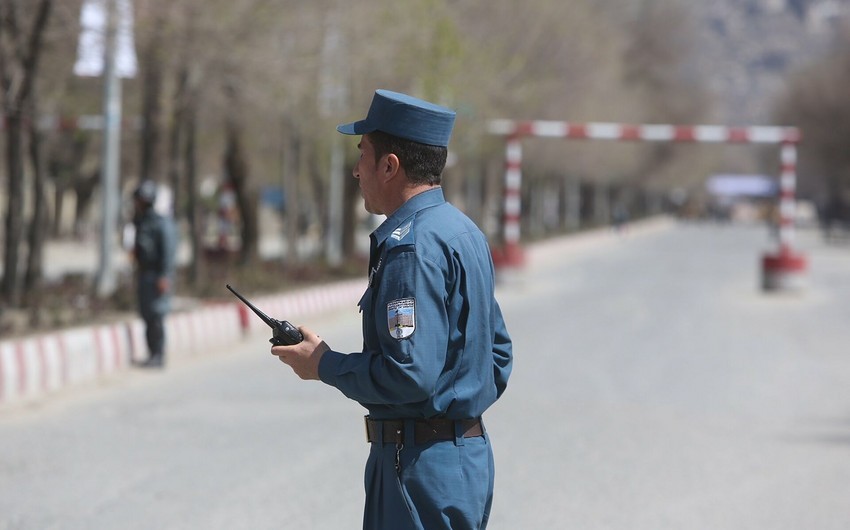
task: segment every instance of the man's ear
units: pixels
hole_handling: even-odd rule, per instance
[[[386,155],[380,160],[379,173],[384,176],[384,181],[387,182],[391,180],[398,175],[400,168],[400,161],[396,155],[391,153]]]

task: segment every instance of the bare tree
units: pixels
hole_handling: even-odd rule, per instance
[[[157,11],[154,16],[153,30],[145,43],[140,59],[140,64],[142,68],[142,92],[139,179],[144,180],[151,179],[160,180],[159,171],[159,155],[163,66],[161,56],[165,51],[161,46],[164,22],[162,11]],[[175,203],[179,200],[178,190],[174,187]]]
[[[624,67],[623,82],[626,88],[636,93],[641,108],[640,122],[683,124],[699,123],[711,107],[707,94],[701,86],[701,77],[690,65],[694,47],[693,41],[694,27],[686,6],[679,0],[640,0],[623,22],[628,40],[622,59]],[[639,182],[646,182],[664,171],[665,166],[675,165],[685,151],[668,143],[656,143],[643,150],[643,155],[636,161],[634,175]],[[695,166],[693,156],[688,156],[691,167]],[[702,181],[699,171],[690,171],[695,175]]]
[[[32,108],[33,88],[38,71],[43,36],[53,4],[52,0],[40,0],[34,7],[30,1],[4,0],[0,4],[0,84],[3,110],[6,128],[6,153],[8,200],[5,228],[4,259],[3,277],[0,292],[5,300],[14,304],[17,295],[19,255],[23,231],[24,143],[24,131],[28,121],[30,126],[34,126],[35,116],[27,116],[26,111]]]
[[[67,192],[75,189],[78,181],[83,178],[83,166],[91,139],[91,134],[87,131],[82,131],[74,127],[66,127],[60,126],[59,130],[48,136],[46,149],[46,172],[54,187],[54,193],[51,236],[56,237],[63,236],[61,222],[64,216],[65,204],[64,198]],[[79,220],[75,219],[74,226],[79,225]]]
[[[225,150],[223,158],[224,172],[228,181],[233,186],[236,196],[241,222],[241,234],[240,263],[244,265],[256,262],[258,257],[259,233],[257,205],[257,191],[251,178],[250,168],[244,148],[243,140],[244,128],[240,118],[241,107],[235,89],[231,86],[226,86],[224,90],[231,102],[230,106],[231,111],[225,118]]]
[[[845,88],[850,81],[850,26],[847,26],[836,41],[834,47],[828,55],[800,70],[792,77],[786,93],[777,103],[774,113],[778,122],[801,127],[803,136],[799,164],[800,172],[808,177],[800,182],[800,192],[818,200],[822,208],[850,209],[850,108],[847,103]]]
[[[39,306],[43,276],[43,247],[48,231],[48,216],[45,187],[46,183],[46,172],[43,149],[43,132],[37,127],[31,127],[29,137],[30,157],[33,173],[32,185],[34,201],[33,213],[28,232],[28,253],[23,295],[25,305],[33,309],[33,324],[38,326],[40,319]],[[35,98],[31,98],[30,103],[31,115],[37,116]]]
[[[500,201],[466,201],[464,195],[475,194],[483,185],[463,184],[488,177],[495,181],[485,188],[497,195],[498,176],[478,169],[503,156],[500,140],[487,137],[482,123],[493,117],[611,121],[685,121],[706,105],[695,94],[687,68],[689,28],[682,0],[643,0],[635,10],[613,0],[580,0],[568,3],[546,0],[472,2],[445,0],[365,0],[356,6],[337,0],[241,0],[136,0],[135,4],[141,78],[126,82],[126,116],[142,118],[139,135],[125,135],[126,142],[138,142],[128,158],[142,178],[168,179],[173,187],[178,218],[188,220],[194,260],[200,258],[201,204],[197,203],[201,178],[235,178],[245,225],[246,263],[256,255],[260,226],[252,226],[258,209],[257,189],[265,185],[292,184],[285,221],[292,249],[299,238],[299,209],[321,225],[313,233],[324,234],[330,185],[328,166],[335,123],[359,118],[377,87],[405,91],[456,108],[459,112],[452,148],[457,165],[447,171],[446,190],[453,200],[475,204],[481,219],[496,219]],[[552,174],[602,182],[633,179],[636,173],[667,173],[672,180],[681,158],[671,151],[650,152],[638,146],[565,145],[560,141],[529,142],[525,181],[532,185],[552,185]],[[44,73],[44,109],[98,114],[101,96],[82,80],[66,80],[61,73],[76,36],[56,31],[47,59],[53,67]],[[78,206],[85,208],[91,162],[78,135],[51,135],[49,174],[60,196],[63,181],[80,189]],[[345,255],[352,258],[358,207],[355,180],[348,178],[354,155],[353,143],[345,143]],[[320,113],[323,89],[332,80],[348,89],[340,108]],[[334,51],[333,61],[322,60],[330,19],[334,30],[347,44]],[[33,13],[48,1],[0,0],[3,6],[29,6],[15,9],[4,8],[4,13]],[[69,14],[77,9],[60,3],[53,10]],[[55,142],[70,144],[54,152]],[[280,127],[284,115],[292,126]],[[292,163],[282,176],[283,161]]]

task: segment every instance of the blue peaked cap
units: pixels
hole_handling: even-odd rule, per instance
[[[341,133],[349,135],[360,135],[378,131],[423,144],[447,147],[449,142],[456,115],[455,111],[405,94],[379,89],[375,93],[366,118],[362,120],[337,126],[337,130]]]

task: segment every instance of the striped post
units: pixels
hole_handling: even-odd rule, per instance
[[[506,137],[506,163],[503,237],[505,247],[493,251],[497,265],[518,266],[523,262],[520,242],[521,194],[521,149],[520,140],[523,136],[622,141],[760,144],[781,144],[779,247],[778,253],[765,255],[762,260],[763,286],[765,290],[798,289],[801,285],[803,275],[807,267],[805,258],[792,250],[794,222],[796,175],[796,145],[801,139],[800,131],[793,127],[766,126],[732,127],[713,125],[625,124],[597,122],[583,123],[538,120],[520,121],[500,119],[488,123],[488,132]]]
[[[780,252],[787,252],[792,247],[794,240],[795,203],[796,183],[796,145],[787,142],[782,144],[781,153],[780,197],[779,208],[779,230]]]
[[[499,262],[510,267],[522,266],[524,259],[520,243],[521,199],[521,191],[522,175],[521,171],[522,153],[522,144],[519,136],[513,135],[506,140],[506,171],[504,187],[503,226],[504,254],[500,256]]]
[[[779,248],[776,254],[767,254],[762,257],[762,288],[767,291],[782,291],[801,290],[805,285],[805,276],[807,265],[805,257],[793,250],[794,239],[796,179],[796,166],[797,150],[794,142],[783,142],[781,149],[780,197],[779,204]]]

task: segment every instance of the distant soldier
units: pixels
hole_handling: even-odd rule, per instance
[[[150,357],[140,365],[146,367],[163,367],[165,362],[165,340],[164,319],[170,308],[175,268],[176,242],[176,233],[171,217],[158,213],[154,207],[157,194],[157,186],[153,181],[144,180],[133,193],[135,214],[133,221],[135,228],[134,252],[137,278],[137,294],[140,314],[146,325],[146,339]]]

